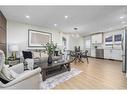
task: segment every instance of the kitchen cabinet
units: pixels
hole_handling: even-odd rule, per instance
[[[91,48],[91,57],[96,57],[96,53],[95,55],[96,51],[95,48]]]
[[[102,33],[100,34],[96,34],[91,36],[92,44],[101,44],[103,42],[102,39]]]
[[[105,49],[104,52],[104,58],[107,59],[122,60],[122,50],[120,49]]]
[[[116,50],[115,49],[113,50],[112,51],[112,59],[118,60],[122,60],[122,50],[118,50],[120,49]]]
[[[109,49],[105,49],[104,52],[104,58],[109,59],[111,59],[111,50]]]

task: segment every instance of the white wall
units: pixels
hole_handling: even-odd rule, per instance
[[[76,46],[80,46],[81,50],[85,49],[84,48],[84,38],[80,36],[77,37],[75,34],[67,34],[61,33],[61,37],[63,37],[67,39],[67,50],[74,50],[75,45]]]
[[[41,31],[52,33],[52,38],[53,42],[58,44],[62,46],[62,37],[65,37],[67,40],[67,50],[74,50],[74,46],[81,46],[81,49],[83,49],[83,38],[81,37],[72,37],[72,35],[71,34],[67,34],[57,31],[43,27],[39,26],[31,25],[26,24],[12,21],[7,21],[7,46],[8,56],[10,55],[9,50],[9,45],[13,44],[17,44],[19,47],[19,51],[25,50],[28,49],[28,29],[31,29]]]
[[[91,56],[91,36],[88,36],[84,37],[84,49],[87,50],[88,50],[88,56]]]
[[[69,43],[68,46],[68,50],[74,50],[75,45],[76,46],[80,46],[80,49],[83,50],[84,50],[84,42],[83,37],[79,36],[78,38],[76,35],[68,34],[68,39]]]
[[[77,41],[77,45],[80,46],[81,50],[84,50],[84,41],[83,37],[79,36],[81,37],[76,38],[79,39]]]
[[[38,26],[30,25],[22,23],[10,21],[8,21],[7,24],[7,50],[9,49],[8,46],[11,44],[17,44],[19,47],[20,52],[22,50],[26,50],[28,47],[28,29],[30,29],[42,31],[52,33],[52,39],[54,43],[62,44],[60,43],[62,43],[61,34],[60,32],[56,31],[46,28]]]

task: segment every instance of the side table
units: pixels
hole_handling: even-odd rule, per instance
[[[20,59],[15,59],[17,60],[8,60],[9,66],[10,67],[20,63]]]

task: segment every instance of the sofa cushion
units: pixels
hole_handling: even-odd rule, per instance
[[[44,56],[44,58],[48,57],[48,54],[46,52],[42,52],[41,55],[42,59]]]
[[[36,52],[32,51],[33,58],[40,58],[40,52]]]
[[[30,51],[22,51],[24,59],[25,59],[29,58],[32,59],[32,52]]]

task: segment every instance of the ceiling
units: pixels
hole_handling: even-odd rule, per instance
[[[53,29],[67,33],[79,33],[79,34],[84,36],[84,35],[96,32],[102,32],[107,29],[111,29],[111,27],[120,26],[122,26],[126,24],[127,22],[127,6],[0,6],[0,9],[8,20],[11,20],[26,23],[34,25],[37,25]],[[30,19],[26,18],[26,16],[30,16]],[[64,16],[68,16],[68,18],[66,20]],[[122,16],[124,16],[124,18],[119,18]],[[74,30],[74,28],[79,28],[76,30]],[[120,23],[123,22],[124,20],[124,23]],[[54,25],[55,23],[55,27]]]

